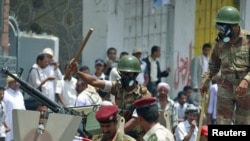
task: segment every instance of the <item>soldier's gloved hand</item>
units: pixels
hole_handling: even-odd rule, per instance
[[[249,84],[247,80],[243,79],[243,81],[242,79],[239,85],[236,89],[236,93],[238,97],[244,97],[246,95],[248,86]]]

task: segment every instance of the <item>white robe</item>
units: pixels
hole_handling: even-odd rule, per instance
[[[5,91],[4,99],[3,100],[5,104],[6,108],[7,124],[8,122],[10,129],[11,127],[11,131],[6,134],[6,141],[8,141],[13,140],[14,136],[13,138],[13,123],[12,110],[14,109],[18,109],[25,110],[24,100],[23,95],[19,90],[15,91],[13,89],[9,88],[8,87]]]

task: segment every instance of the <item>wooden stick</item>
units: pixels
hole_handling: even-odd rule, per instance
[[[206,97],[208,90],[201,92],[203,93],[202,96],[202,102],[200,115],[199,120],[198,130],[197,139],[196,141],[200,141],[201,131],[202,126],[203,122],[203,119],[205,112],[206,109],[205,108],[207,104],[206,101]],[[207,85],[209,84],[205,84],[210,81],[208,74],[203,74],[202,83],[202,87],[203,85]]]
[[[202,126],[203,122],[203,119],[205,111],[206,99],[206,94],[208,93],[204,92],[202,98],[202,102],[200,115],[199,120],[198,130],[197,139],[196,141],[200,141],[201,131]]]
[[[93,28],[90,28],[81,46],[74,57],[72,61],[75,62],[77,61],[81,54],[87,42],[93,31]],[[64,77],[64,80],[70,80],[71,74],[72,72],[67,70]]]

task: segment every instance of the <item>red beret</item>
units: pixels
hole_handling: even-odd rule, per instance
[[[152,97],[148,97],[150,98],[141,98],[137,100],[134,102],[134,107],[135,105],[136,109],[143,107],[146,107],[151,105],[155,103],[156,102],[156,98]]]
[[[96,113],[96,119],[101,123],[107,123],[115,120],[118,112],[118,108],[117,105],[109,105],[107,106],[101,106],[97,112]]]
[[[203,127],[202,125],[201,134],[202,135],[208,136],[208,126],[204,125]]]

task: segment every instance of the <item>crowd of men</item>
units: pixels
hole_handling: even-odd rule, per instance
[[[242,100],[249,97],[248,92],[248,84],[250,81],[249,75],[245,68],[250,68],[249,52],[250,34],[239,27],[240,18],[238,10],[233,7],[227,6],[220,9],[217,14],[216,21],[216,26],[219,32],[217,41],[210,60],[211,44],[205,43],[202,48],[202,54],[192,59],[190,66],[191,76],[192,83],[176,94],[176,98],[171,99],[169,95],[171,90],[170,85],[160,78],[167,77],[171,72],[171,68],[168,67],[162,70],[158,59],[161,54],[161,49],[158,45],[152,46],[150,55],[142,59],[142,48],[134,48],[131,55],[127,52],[121,52],[118,60],[116,48],[112,47],[107,50],[107,59],[96,58],[95,63],[93,74],[89,71],[89,66],[78,66],[78,62],[72,61],[68,62],[63,68],[64,73],[69,71],[70,76],[65,77],[59,66],[59,62],[55,60],[52,48],[46,48],[38,54],[35,62],[31,67],[28,74],[27,83],[38,90],[49,99],[65,107],[76,107],[83,106],[100,105],[100,108],[96,111],[95,118],[99,122],[102,133],[96,136],[90,135],[84,140],[111,141],[115,140],[134,141],[196,141],[197,138],[203,141],[207,140],[208,133],[207,124],[249,124],[248,116],[243,116],[249,113],[244,104],[247,100]],[[33,110],[40,111],[41,115],[38,124],[42,125],[46,123],[45,112],[49,108],[32,97],[22,92],[19,88],[20,84],[15,80],[8,76],[7,80],[7,88],[0,87],[0,140],[13,141],[13,118],[12,109]],[[124,129],[119,129],[118,119],[124,118],[125,122]],[[235,118],[228,115],[233,115],[235,106],[242,112],[236,114]],[[243,49],[234,49],[234,54],[227,48],[237,46],[237,48],[246,47]],[[199,124],[198,119],[205,117],[203,122]],[[206,116],[200,115],[201,111],[205,111]],[[232,88],[230,86],[236,86],[236,94]],[[206,97],[208,101],[201,101],[202,97]],[[247,56],[249,58],[241,58]],[[198,134],[200,129],[201,134]],[[211,84],[208,83],[212,80]]]

